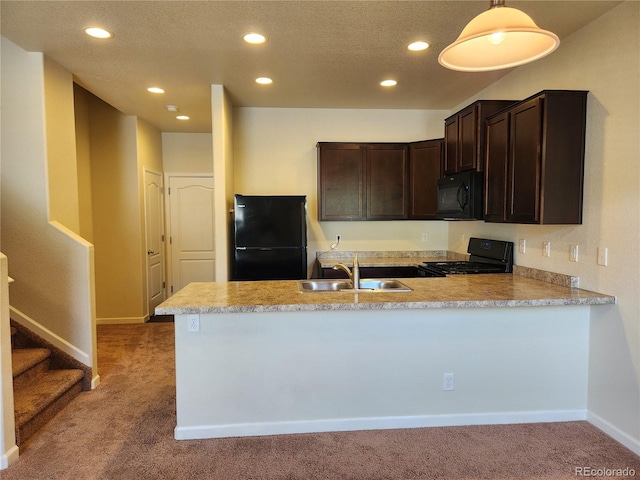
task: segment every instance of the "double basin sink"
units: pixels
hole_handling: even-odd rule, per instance
[[[341,279],[318,279],[316,280],[298,280],[299,290],[304,293],[319,292],[356,292],[360,291],[371,292],[409,292],[413,290],[396,279],[361,279],[359,283],[361,288],[355,289],[351,280]]]

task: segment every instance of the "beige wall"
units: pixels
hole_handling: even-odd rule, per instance
[[[72,89],[63,79],[71,80],[71,76],[41,54],[27,52],[2,37],[2,131],[1,226],[2,250],[9,259],[9,273],[15,280],[11,288],[11,317],[55,345],[89,366],[96,367],[93,267],[93,246],[65,226],[49,217],[55,210],[50,202],[48,185],[51,180],[61,177],[67,169],[75,169],[75,152],[72,108],[61,108],[53,112],[47,109],[63,104],[73,106]],[[77,196],[77,181],[72,181],[69,187],[75,190],[68,197]],[[70,212],[69,218],[74,218],[77,226],[77,199],[74,211]],[[57,129],[52,123],[58,122],[66,128]],[[49,146],[61,142],[60,148]],[[53,203],[63,200],[61,195]],[[94,383],[98,380],[94,369]]]
[[[233,108],[227,93],[222,85],[211,85],[212,119],[213,169],[214,183],[214,226],[216,234],[215,245],[216,258],[215,265],[215,281],[227,281],[229,276],[229,240],[230,218],[229,212],[233,205],[233,184],[235,176],[233,151],[235,147],[233,140]]]
[[[640,237],[640,143],[638,139],[640,111],[640,2],[626,2],[562,41],[560,48],[552,55],[529,66],[520,67],[467,102],[480,98],[524,98],[543,89],[589,89],[585,170],[583,224],[578,226],[538,226],[486,224],[481,222],[451,223],[449,243],[456,251],[464,251],[461,236],[480,235],[515,241],[527,239],[526,254],[516,253],[516,263],[540,269],[579,276],[581,287],[618,296],[618,306],[593,309],[591,325],[589,412],[600,427],[611,430],[640,453],[640,256],[638,252]],[[597,247],[608,247],[609,265],[605,267],[597,265]],[[569,247],[572,243],[579,245],[579,263],[569,262]],[[542,240],[551,240],[551,257],[542,257]]]
[[[45,89],[47,93],[45,97],[46,133],[48,139],[55,139],[55,141],[46,141],[49,200],[49,218],[59,222],[77,234],[80,226],[79,217],[78,183],[74,129],[74,111],[72,74],[55,62],[44,56],[45,67],[44,72]]]
[[[163,172],[162,139],[161,133],[154,127],[143,119],[137,118],[136,126],[137,140],[137,156],[138,164],[140,168],[139,172],[140,182],[140,193],[144,190],[143,173],[144,168],[158,172]]]
[[[81,87],[73,83],[74,95],[75,131],[77,168],[79,215],[79,234],[89,242],[93,242],[93,206],[91,186],[91,163],[90,130],[89,102],[92,95]]]
[[[315,257],[316,252],[328,249],[338,233],[341,237],[340,250],[420,250],[447,249],[447,223],[440,221],[317,222],[317,165],[316,144],[321,141],[386,142],[405,142],[444,137],[443,121],[450,111],[398,110],[378,110],[235,108],[234,113],[234,153],[235,193],[260,195],[265,194],[295,194],[307,196],[308,220],[308,256],[310,263]],[[428,233],[428,241],[422,242],[422,232]]]
[[[178,133],[162,132],[162,146],[163,168],[166,173],[213,173],[213,153],[212,134],[206,133]]]
[[[123,114],[77,85],[75,89],[76,131],[76,149],[78,157],[78,173],[81,204],[81,229],[96,246],[97,323],[141,323],[148,317],[146,249],[144,206],[144,168],[163,173],[162,138],[160,132],[144,120]]]
[[[145,316],[142,266],[143,262],[141,247],[143,239],[140,217],[140,202],[137,133],[137,121],[135,117],[125,115],[96,97],[91,96],[90,107],[91,183],[93,206],[93,225],[96,265],[96,303],[98,323],[143,322]]]

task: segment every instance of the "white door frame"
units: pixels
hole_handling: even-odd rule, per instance
[[[165,250],[166,254],[165,259],[165,265],[167,276],[167,285],[166,294],[169,298],[174,292],[171,291],[171,286],[175,284],[173,276],[172,255],[172,245],[170,241],[164,244],[167,246]],[[165,172],[164,180],[164,184],[168,189],[170,185],[170,180],[172,177],[191,178],[213,178],[213,173],[209,172],[201,173],[169,172]],[[165,238],[170,240],[171,228],[171,215],[167,213],[165,216]],[[164,195],[165,208],[165,212],[170,212],[170,195]]]
[[[148,230],[147,189],[147,183],[146,179],[148,174],[157,175],[160,181],[160,193],[161,197],[165,197],[164,192],[164,178],[162,172],[158,172],[144,166],[143,170],[144,186],[144,201],[145,223],[145,249],[144,253],[145,257],[146,272],[145,272],[147,284],[146,286],[147,310],[144,321],[148,320],[149,316],[154,314],[150,307],[151,303],[150,288],[151,279],[149,274],[150,258],[149,252],[151,248],[148,242],[149,234]],[[160,211],[159,213],[160,229],[162,237],[159,245],[160,250],[159,255],[161,265],[162,277],[162,294],[161,292],[162,301],[167,298],[166,291],[166,258],[165,237],[166,233],[165,224],[165,213],[164,209],[165,205],[165,200],[161,199]]]

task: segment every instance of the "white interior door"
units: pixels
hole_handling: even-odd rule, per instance
[[[156,306],[160,304],[165,298],[164,263],[164,242],[163,203],[163,181],[162,174],[145,169],[144,173],[145,185],[145,208],[147,271],[148,298],[149,314],[153,314]]]
[[[184,176],[169,176],[170,229],[171,267],[171,293],[175,293],[191,282],[210,282],[215,280],[214,200],[213,178],[209,176],[188,177]]]

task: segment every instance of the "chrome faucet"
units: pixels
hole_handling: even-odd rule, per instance
[[[335,264],[333,267],[334,270],[338,270],[341,269],[346,272],[348,276],[352,283],[354,289],[359,290],[360,288],[360,275],[358,259],[358,254],[357,251],[354,255],[353,264],[351,269],[342,263]]]

